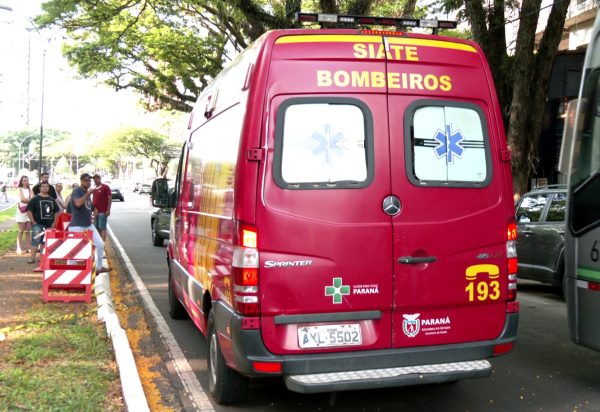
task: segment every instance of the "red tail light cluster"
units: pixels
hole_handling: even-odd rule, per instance
[[[260,309],[258,292],[259,270],[258,235],[256,227],[240,224],[237,235],[237,240],[238,246],[235,246],[232,265],[232,302],[234,310],[240,314],[250,316],[259,315]]]
[[[517,225],[513,222],[508,224],[507,229],[507,237],[506,252],[507,258],[508,280],[508,286],[507,301],[511,302],[516,300],[517,290],[517,271],[518,267],[516,246],[517,232]]]

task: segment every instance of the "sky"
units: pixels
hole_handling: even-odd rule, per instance
[[[78,77],[75,69],[70,67],[61,54],[62,34],[56,31],[30,32],[26,29],[31,26],[28,20],[41,13],[40,0],[0,0],[0,29],[8,32],[9,38],[13,45],[7,59],[11,64],[2,63],[1,71],[9,71],[5,83],[13,97],[18,94],[22,94],[23,108],[29,102],[27,108],[19,111],[29,113],[29,128],[39,128],[43,122],[44,129],[55,128],[70,131],[75,135],[87,136],[94,135],[100,136],[109,131],[125,126],[152,127],[157,121],[156,116],[145,113],[139,104],[140,96],[131,91],[116,91],[92,79],[85,80]],[[9,120],[0,125],[0,132],[5,132],[9,129],[27,128],[26,115],[8,115]],[[42,70],[43,56],[46,47],[45,70]],[[42,81],[43,71],[45,75],[42,106]],[[13,11],[1,10],[2,6],[10,7]],[[26,98],[27,83],[30,97]],[[29,71],[29,83],[26,75],[24,71]],[[11,67],[16,73],[10,73]]]

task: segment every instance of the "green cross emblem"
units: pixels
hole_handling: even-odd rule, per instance
[[[346,285],[342,285],[342,277],[338,278],[333,278],[333,286],[325,286],[325,296],[333,296],[333,303],[338,304],[342,303],[342,296],[346,295],[350,295],[350,286]]]

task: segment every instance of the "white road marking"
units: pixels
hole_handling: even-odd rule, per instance
[[[136,270],[127,254],[109,225],[107,228],[112,240],[119,251],[127,268],[130,273],[135,285],[147,308],[153,317],[170,359],[182,384],[188,393],[194,408],[199,411],[214,411],[213,406],[208,396],[203,389],[189,363],[170,330],[165,320],[161,314]]]

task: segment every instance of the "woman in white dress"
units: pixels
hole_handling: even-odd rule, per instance
[[[24,213],[19,209],[26,207],[29,201],[32,197],[32,192],[29,184],[29,180],[27,176],[21,176],[18,187],[18,193],[19,201],[17,205],[16,216],[16,221],[18,225],[17,242],[17,254],[29,253],[31,246],[31,223],[28,215],[26,211]]]

